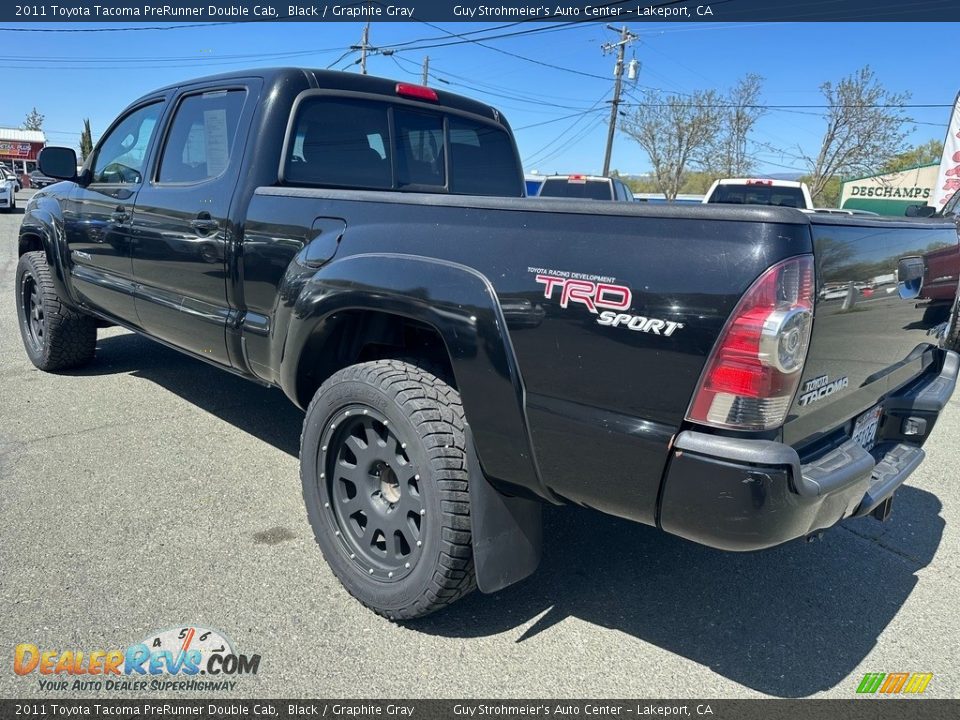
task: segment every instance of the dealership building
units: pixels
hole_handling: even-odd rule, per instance
[[[865,210],[888,216],[904,216],[907,207],[911,205],[926,205],[931,198],[937,181],[939,162],[935,162],[892,173],[851,179],[843,182],[840,203],[840,208]]]
[[[0,162],[21,176],[35,169],[38,155],[40,151],[46,144],[46,139],[43,131],[24,130],[0,127]]]

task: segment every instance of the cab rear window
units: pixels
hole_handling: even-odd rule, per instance
[[[287,147],[283,173],[283,181],[289,185],[430,192],[517,197],[523,196],[523,187],[510,137],[502,127],[466,117],[379,101],[319,96],[300,103]]]
[[[544,183],[539,193],[540,197],[574,198],[581,199],[614,200],[610,180],[581,180],[562,178],[548,178]]]
[[[735,204],[753,204],[800,208],[806,207],[804,197],[800,188],[760,185],[718,185],[708,201],[710,203]]]

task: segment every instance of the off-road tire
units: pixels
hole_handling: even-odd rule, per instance
[[[464,415],[458,392],[435,375],[411,363],[398,360],[378,360],[350,366],[332,375],[317,391],[307,410],[301,441],[301,477],[307,513],[317,541],[329,566],[348,592],[373,611],[394,621],[418,618],[444,608],[471,592],[476,587],[472,548]],[[380,479],[372,470],[349,471],[361,479],[354,497],[346,501],[338,489],[337,469],[351,437],[340,441],[337,432],[372,422],[387,435],[381,446],[399,448],[402,440],[409,466],[401,465],[396,477],[417,477],[415,497],[423,520],[417,529],[422,546],[413,548],[410,570],[399,565],[388,578],[389,566],[383,566],[355,546],[370,542],[357,536],[382,521],[375,507],[367,512],[373,515],[361,531],[335,511],[337,502],[353,503],[357,496],[364,502],[391,502],[377,489]],[[354,468],[360,468],[367,455],[355,455]],[[377,446],[367,442],[365,452],[377,453]],[[400,481],[401,493],[411,491]],[[396,508],[407,500],[400,498]]]
[[[97,335],[96,319],[70,308],[57,293],[44,251],[32,251],[21,256],[17,266],[15,287],[19,328],[26,352],[32,363],[42,371],[59,371],[81,366],[91,361],[95,354]],[[31,316],[30,296],[35,297],[35,308],[42,319],[40,325],[42,333],[31,332]]]

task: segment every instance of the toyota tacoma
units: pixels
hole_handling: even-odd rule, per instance
[[[305,412],[299,460],[306,513],[324,557],[347,590],[376,612],[398,621],[437,611],[474,589],[493,592],[532,574],[541,555],[541,503],[586,506],[725,551],[758,550],[816,534],[850,517],[888,516],[895,491],[923,460],[925,444],[957,381],[958,354],[939,347],[918,323],[924,251],[957,243],[953,222],[808,214],[784,207],[678,206],[525,198],[522,170],[510,126],[497,109],[444,91],[355,74],[288,68],[214,76],[159,89],[134,101],[107,130],[79,172],[72,149],[47,147],[39,157],[42,173],[61,180],[31,198],[20,229],[16,300],[23,345],[36,368],[57,373],[92,361],[100,326],[119,325],[255,382],[279,388]],[[848,288],[841,301],[820,296],[827,286]],[[859,290],[879,275],[892,279],[867,295]]]

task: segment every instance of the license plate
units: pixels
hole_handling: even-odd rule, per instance
[[[864,413],[856,419],[854,426],[852,438],[865,449],[870,450],[875,443],[879,422],[882,415],[882,408],[878,405]]]

